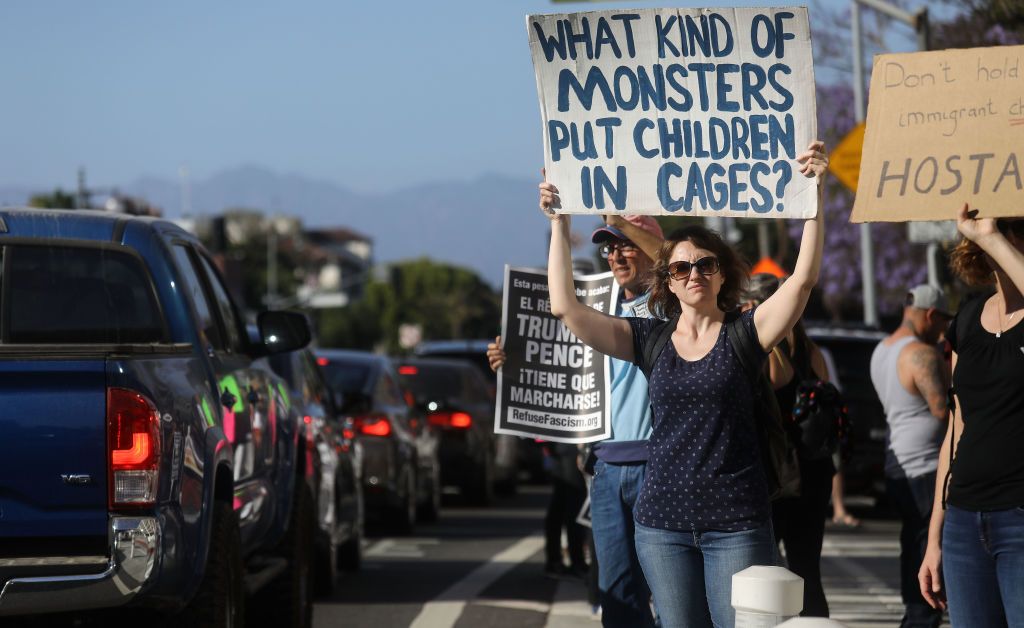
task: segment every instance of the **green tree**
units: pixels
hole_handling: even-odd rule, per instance
[[[64,192],[61,188],[57,187],[52,193],[42,193],[31,196],[27,204],[31,207],[45,209],[72,209],[76,207],[76,199],[73,194]]]
[[[389,352],[399,352],[398,329],[401,324],[416,324],[421,326],[424,340],[494,337],[500,326],[501,296],[473,271],[424,258],[396,263],[390,266],[382,279],[369,282],[362,299],[344,308],[322,311],[319,317],[320,342],[325,346],[365,349],[383,349]]]

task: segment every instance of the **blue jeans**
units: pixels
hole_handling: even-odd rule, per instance
[[[731,587],[733,574],[753,565],[775,565],[777,561],[776,548],[770,521],[752,530],[737,532],[705,532],[661,530],[636,524],[636,546],[641,565],[653,592],[661,623],[664,628],[732,628],[735,623],[735,611],[731,604]]]
[[[633,509],[644,481],[645,463],[621,464],[607,463],[598,459],[595,465],[590,494],[592,531],[596,550],[603,625],[607,627],[642,628],[654,626],[650,608],[650,592],[638,559],[634,543],[634,526]]]
[[[942,570],[951,623],[954,628],[997,628],[1001,627],[1024,628],[1024,508],[987,512],[972,512],[949,506],[945,516],[942,539]]]

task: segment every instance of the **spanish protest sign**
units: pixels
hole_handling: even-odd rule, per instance
[[[526,22],[541,108],[547,180],[559,188],[562,213],[602,213],[616,210],[644,214],[675,214],[778,218],[810,218],[817,212],[815,180],[800,175],[795,159],[816,136],[816,111],[812,54],[807,9],[801,8],[653,9],[527,16]]]
[[[569,443],[583,443],[610,437],[610,377],[607,357],[584,345],[550,311],[547,277],[544,271],[506,266],[503,304],[502,341],[507,360],[498,373],[495,432]],[[603,312],[613,312],[617,306],[618,286],[611,273],[575,277],[576,294],[580,301]]]
[[[1021,161],[1024,155],[1024,46],[996,47],[878,55],[874,59],[868,114],[856,200],[851,218],[852,222],[939,220],[951,220],[965,201],[986,217],[1023,215]]]

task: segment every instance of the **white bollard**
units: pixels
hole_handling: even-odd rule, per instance
[[[771,628],[799,615],[803,605],[803,579],[783,567],[767,566],[752,566],[733,575],[732,582],[731,603],[736,612],[735,628]]]
[[[804,617],[797,617],[780,624],[778,628],[846,628],[846,625],[835,620],[826,618]]]

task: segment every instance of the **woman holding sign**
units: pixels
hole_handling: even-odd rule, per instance
[[[951,255],[951,268],[969,285],[995,284],[995,294],[963,303],[946,336],[952,347],[954,410],[939,457],[935,494],[926,553],[918,575],[922,595],[934,608],[948,608],[953,627],[1024,626],[1024,451],[1024,323],[1024,219],[979,219],[965,205],[958,213],[958,228],[964,238]]]
[[[686,227],[671,235],[662,246],[655,264],[651,303],[656,312],[670,320],[669,329],[657,320],[611,317],[578,303],[574,295],[569,240],[569,217],[552,211],[560,206],[557,188],[546,182],[540,185],[540,208],[551,217],[552,231],[548,270],[552,313],[586,344],[609,356],[638,363],[650,371],[649,382],[654,424],[645,483],[636,506],[636,548],[664,627],[734,626],[735,615],[731,603],[731,575],[751,565],[774,565],[776,551],[771,527],[768,483],[763,469],[754,422],[754,385],[739,360],[749,361],[750,355],[738,356],[733,346],[742,335],[760,367],[773,347],[788,334],[801,315],[820,271],[824,231],[821,204],[821,185],[827,165],[824,144],[816,140],[797,159],[802,175],[817,178],[819,195],[817,218],[805,222],[799,256],[792,277],[761,305],[742,314],[737,313],[738,297],[747,275],[746,263],[716,234],[701,227]]]

